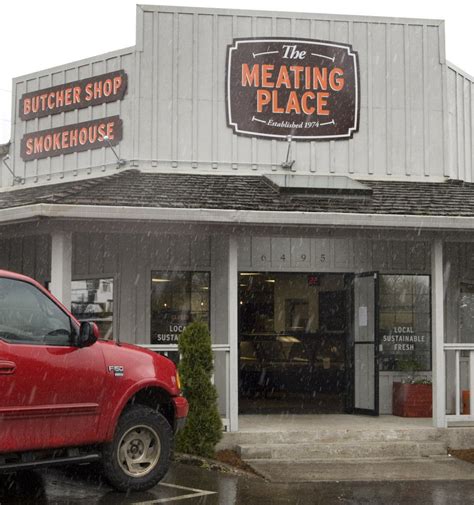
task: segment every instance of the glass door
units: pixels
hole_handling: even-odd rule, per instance
[[[358,274],[354,278],[354,355],[353,359],[354,375],[354,413],[373,415],[378,415],[379,411],[378,386],[378,365],[377,361],[378,347],[378,324],[377,309],[378,287],[378,276],[376,272]]]

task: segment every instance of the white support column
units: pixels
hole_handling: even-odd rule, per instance
[[[64,306],[70,309],[71,305],[71,292],[72,270],[72,234],[65,232],[54,232],[51,237],[51,274],[50,291]]]
[[[225,364],[225,369],[222,369],[223,363],[215,370],[216,384],[219,396],[221,415],[225,417],[228,431],[238,431],[238,400],[239,396],[238,383],[238,254],[237,240],[227,235],[220,235],[216,234],[212,236],[211,245],[212,276],[211,283],[211,332],[214,345],[222,345],[226,347]]]
[[[446,427],[446,373],[444,344],[445,340],[444,335],[444,290],[443,267],[443,243],[441,239],[437,238],[432,242],[431,255],[432,305],[432,364],[433,368],[432,372],[433,392],[433,426],[441,428]]]
[[[229,237],[228,262],[227,266],[228,270],[228,336],[230,347],[229,379],[230,407],[229,431],[238,431],[238,397],[239,393],[238,386],[238,354],[239,350],[238,345],[238,248],[236,239],[233,237]]]

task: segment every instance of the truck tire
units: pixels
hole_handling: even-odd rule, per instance
[[[102,452],[102,464],[104,475],[111,486],[120,491],[145,491],[156,485],[164,476],[169,468],[173,444],[173,432],[167,420],[159,413],[146,406],[134,405],[125,411],[119,419],[112,442],[104,445]]]

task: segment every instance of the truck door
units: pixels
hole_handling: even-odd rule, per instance
[[[0,281],[0,452],[4,452],[92,443],[96,441],[100,411],[104,394],[104,387],[106,375],[104,359],[99,345],[82,348],[74,347],[72,335],[77,330],[69,315],[37,287],[25,281],[2,277]]]

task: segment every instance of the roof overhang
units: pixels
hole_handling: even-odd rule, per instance
[[[4,224],[25,221],[37,218],[56,218],[98,220],[161,222],[251,225],[325,226],[332,227],[363,228],[419,229],[432,230],[474,230],[474,217],[450,216],[425,216],[351,213],[311,212],[251,211],[245,210],[162,208],[117,206],[50,204],[42,204],[9,208],[0,210],[0,223]]]

